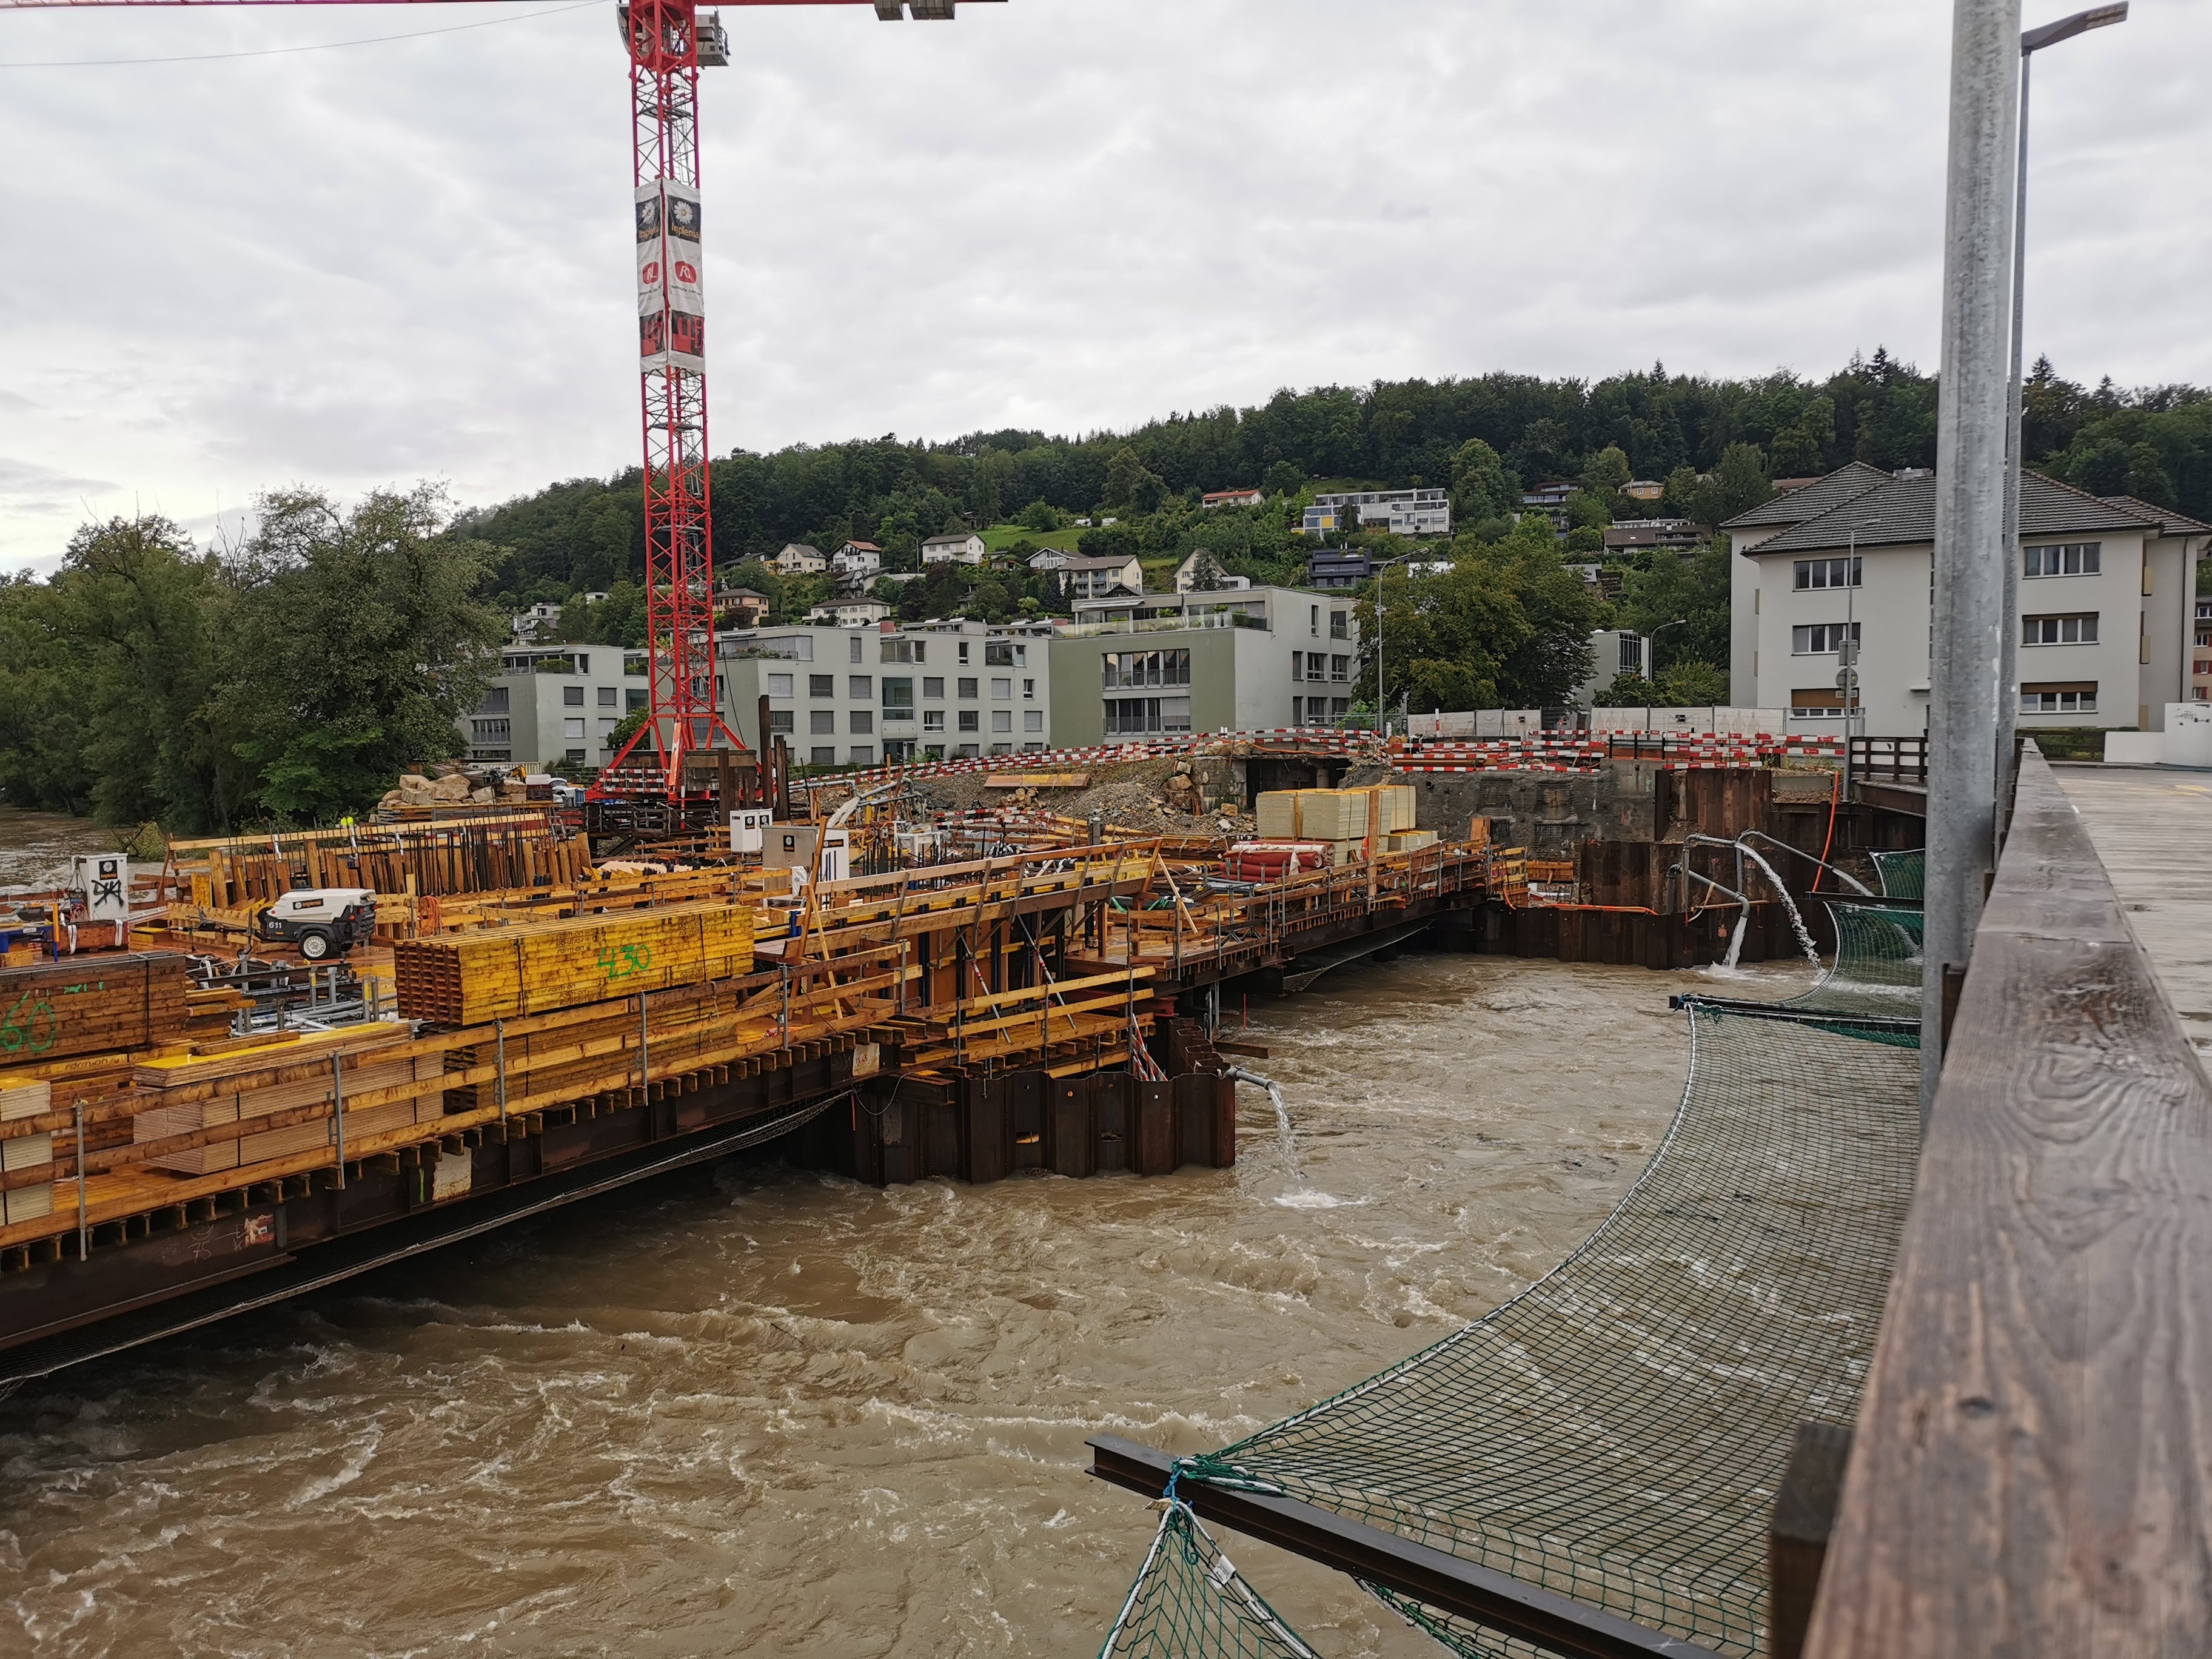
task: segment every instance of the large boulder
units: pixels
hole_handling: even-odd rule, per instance
[[[471,792],[471,781],[465,774],[457,771],[436,779],[429,792],[433,799],[441,803],[458,803],[469,800]]]

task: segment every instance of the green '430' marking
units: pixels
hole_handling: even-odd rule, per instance
[[[650,946],[642,944],[604,947],[598,955],[598,962],[608,983],[646,973],[651,967]]]
[[[0,1053],[42,1053],[54,1046],[58,1022],[52,1004],[42,1000],[33,1004],[30,993],[25,993],[9,1007],[4,1018],[0,1018]]]

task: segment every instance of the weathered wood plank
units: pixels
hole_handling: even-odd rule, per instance
[[[1916,1656],[2197,1656],[2212,1651],[2212,1091],[2124,918],[2078,817],[2032,748],[2024,760],[2011,834],[1975,946],[1921,1165],[1920,1182],[1859,1420],[1842,1506],[1805,1651],[1814,1659],[1912,1659]]]

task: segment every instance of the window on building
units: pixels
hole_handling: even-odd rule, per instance
[[[992,666],[1006,666],[1025,665],[1026,653],[1025,646],[1009,640],[992,640],[985,643],[985,665]]]
[[[789,735],[795,733],[795,711],[784,709],[781,710],[771,710],[769,715],[769,731],[771,735],[781,734]]]
[[[855,744],[851,747],[849,757],[852,764],[861,766],[874,764],[875,747],[872,744]]]
[[[970,642],[964,640],[957,642],[957,660],[959,664],[965,665],[969,663]]]
[[[562,687],[562,701],[565,707],[582,708],[586,703],[585,688],[580,684]]]
[[[849,640],[848,661],[854,664],[859,664],[864,660],[864,639],[857,634]]]
[[[962,732],[978,732],[981,729],[981,718],[979,710],[962,709],[957,712],[957,730]]]
[[[921,752],[924,758],[932,761],[942,761],[945,757],[945,746],[942,744],[923,744]]]
[[[1801,688],[1790,693],[1790,717],[1796,719],[1842,719],[1844,714],[1843,693],[1832,685],[1827,687]]]
[[[603,708],[613,708],[618,705],[618,689],[610,686],[597,688],[597,705]]]
[[[1291,700],[1291,724],[1294,728],[1304,724],[1304,699],[1295,696]]]
[[[2062,615],[2028,616],[2022,618],[2022,644],[2042,645],[2096,643],[2099,637],[2099,612]]]
[[[1009,710],[993,710],[991,715],[991,730],[995,733],[1011,732],[1012,729],[1012,712]]]
[[[852,699],[858,700],[873,698],[874,677],[865,675],[854,675],[849,677],[848,695]]]
[[[942,732],[946,729],[945,711],[939,709],[926,709],[922,714],[922,729],[927,732]]]
[[[926,641],[908,639],[886,640],[882,641],[880,661],[886,663],[915,664],[926,661]]]
[[[1307,660],[1309,682],[1322,682],[1327,676],[1328,661],[1325,656],[1319,653],[1309,653]]]
[[[848,732],[857,734],[872,734],[874,730],[874,710],[853,709],[848,714]]]
[[[584,748],[568,748],[565,751],[565,762],[574,766],[581,766],[586,763],[586,752]]]
[[[1190,684],[1190,651],[1184,648],[1154,651],[1108,653],[1102,659],[1103,689]]]
[[[957,678],[957,696],[962,700],[973,700],[978,698],[980,682],[978,678],[963,677]]]
[[[1187,732],[1190,731],[1190,698],[1183,697],[1109,699],[1104,702],[1105,731],[1107,736],[1139,736],[1155,733]]]
[[[976,744],[963,744],[957,746],[955,755],[957,758],[968,759],[979,757],[980,745]]]
[[[1349,680],[1350,656],[1339,654],[1331,656],[1329,662],[1329,678],[1332,682],[1344,683]]]
[[[835,676],[830,674],[810,674],[808,678],[809,683],[809,696],[817,698],[833,697],[835,694]]]
[[[489,688],[484,693],[478,712],[486,714],[502,714],[510,713],[510,688],[501,685]]]
[[[1839,623],[1796,626],[1792,630],[1792,649],[1795,655],[1835,653],[1839,651],[1845,636],[1845,624]],[[1850,624],[1851,638],[1856,641],[1862,640],[1863,623],[1856,623]]]
[[[1315,605],[1310,607],[1310,634],[1315,637],[1318,637],[1320,633],[1320,606]]]
[[[563,719],[563,738],[580,738],[586,736],[586,720],[580,716]]]
[[[1023,711],[1023,730],[1029,733],[1042,733],[1044,730],[1044,711],[1033,709]]]
[[[1800,560],[1794,562],[1795,588],[1802,590],[1855,587],[1863,584],[1863,556],[1847,558]]]
[[[1350,712],[1350,698],[1336,698],[1330,701],[1331,715],[1332,720],[1340,722]]]
[[[597,728],[601,736],[604,744],[605,734],[611,733],[619,721],[614,715],[599,717]]]
[[[887,738],[884,747],[884,762],[888,764],[899,764],[912,761],[915,745],[912,739],[901,739],[894,740]]]
[[[2101,574],[2101,543],[2092,542],[2028,547],[2023,550],[2023,574],[2030,578]]]
[[[511,734],[511,721],[507,719],[489,719],[477,718],[471,720],[472,738],[479,741],[494,738],[507,739]]]
[[[627,713],[635,713],[646,708],[648,704],[648,693],[643,689],[629,688],[625,690],[624,707]]]
[[[471,750],[471,758],[479,762],[511,762],[513,757],[511,749],[497,748],[483,748]],[[2200,688],[2199,696],[2201,700],[2202,692]]]
[[[813,746],[811,750],[811,764],[817,766],[830,766],[836,764],[836,751],[834,746]]]
[[[2027,683],[2021,686],[2019,713],[2033,714],[2095,713],[2097,706],[2097,682],[2074,682],[2070,683]]]
[[[941,700],[945,696],[945,679],[941,677],[926,677],[922,682],[922,696],[928,700]]]
[[[881,705],[885,720],[912,720],[915,710],[914,680],[909,677],[884,677],[882,681]]]
[[[834,734],[836,729],[836,720],[835,711],[830,709],[815,709],[809,712],[809,731],[811,735]]]
[[[794,675],[788,673],[772,673],[767,676],[767,693],[773,697],[789,697],[794,695]]]
[[[990,682],[992,700],[1005,701],[1011,700],[1012,684],[1011,678],[993,678]]]
[[[1329,638],[1337,640],[1348,639],[1347,612],[1332,609],[1329,618]]]
[[[1024,678],[1022,681],[1022,696],[1024,701],[1034,700],[1036,696],[1036,680],[1031,678]]]

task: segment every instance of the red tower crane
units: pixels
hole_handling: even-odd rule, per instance
[[[634,216],[636,244],[650,717],[593,783],[592,799],[646,797],[665,804],[673,819],[708,802],[711,792],[686,785],[686,756],[745,748],[720,713],[715,665],[702,245],[702,204],[697,125],[699,70],[728,63],[727,40],[716,10],[702,11],[694,0],[620,0],[617,14],[629,58],[632,107]],[[0,0],[0,9],[52,9],[137,5],[431,4],[445,0]],[[720,0],[723,6],[868,4],[882,21],[951,21],[957,0]],[[641,747],[656,757],[651,768],[629,764]]]

